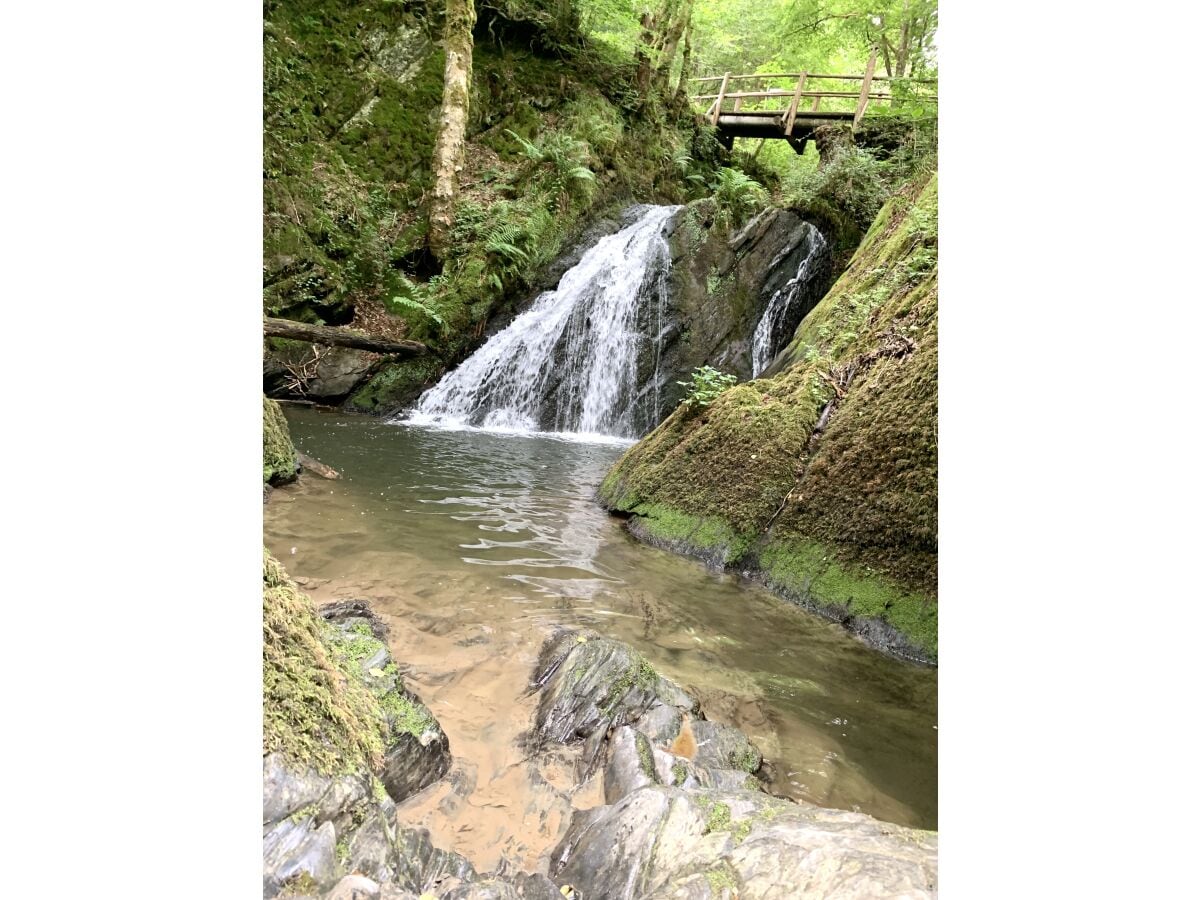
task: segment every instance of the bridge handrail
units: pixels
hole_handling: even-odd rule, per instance
[[[782,78],[794,79],[804,75],[811,79],[827,79],[862,80],[865,75],[802,73],[756,73],[743,75],[729,75],[729,81],[749,79]],[[937,79],[921,79],[904,76],[874,76],[871,81],[904,81],[914,83],[937,84]],[[694,82],[721,81],[725,76],[722,75],[714,76],[694,77],[687,80]]]
[[[858,100],[853,115],[853,127],[857,128],[870,102],[905,99],[889,91],[871,91],[874,82],[886,82],[888,87],[893,83],[924,84],[937,84],[936,80],[894,76],[873,76],[878,52],[873,48],[864,74],[778,73],[759,73],[735,75],[728,72],[718,76],[705,76],[688,79],[698,85],[720,81],[719,91],[714,94],[696,94],[691,98],[695,101],[713,100],[704,113],[714,126],[718,124],[726,100],[734,101],[733,113],[744,112],[760,115],[770,113],[780,113],[785,136],[791,138],[801,99],[810,98],[814,101],[809,112],[819,114],[821,99],[826,98]],[[768,79],[797,79],[793,89],[769,88],[764,91],[728,91],[730,82]],[[808,81],[821,79],[847,80],[862,82],[858,91],[804,90]],[[743,101],[790,97],[791,101],[786,110],[742,110]],[[937,95],[921,96],[921,100],[937,102]]]

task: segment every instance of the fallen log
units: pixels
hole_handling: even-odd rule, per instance
[[[332,480],[340,479],[340,475],[337,471],[325,464],[307,455],[298,450],[296,454],[298,462],[302,468],[324,478]]]
[[[264,336],[275,337],[304,341],[310,343],[340,346],[394,356],[408,357],[429,353],[428,348],[420,342],[404,340],[394,341],[373,337],[357,332],[338,327],[313,325],[288,320],[264,317]]]

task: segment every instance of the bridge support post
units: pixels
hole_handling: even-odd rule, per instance
[[[869,100],[870,88],[876,63],[877,47],[872,46],[861,90],[852,125],[852,130],[856,129],[865,112]]]
[[[723,78],[717,99],[715,102],[711,123],[714,127],[718,124],[721,112],[721,108],[727,89],[728,82],[730,78],[730,73],[726,72]]]
[[[807,72],[802,72],[799,77],[786,118],[784,132],[786,137],[791,137],[798,108],[807,76]]]

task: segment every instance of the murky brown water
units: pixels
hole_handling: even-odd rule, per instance
[[[318,602],[354,596],[369,599],[392,628],[391,649],[408,668],[408,681],[437,715],[449,737],[456,764],[448,780],[408,802],[402,812],[487,870],[505,854],[531,867],[557,839],[571,809],[602,801],[594,782],[569,795],[569,753],[558,763],[526,764],[516,738],[529,727],[535,703],[522,695],[543,638],[557,625],[585,625],[635,645],[655,667],[699,696],[708,717],[744,729],[774,765],[774,792],[914,826],[936,829],[936,671],[885,658],[824,621],[737,577],[710,573],[701,564],[639,544],[592,502],[592,492],[623,448],[543,438],[424,430],[312,410],[286,409],[297,446],[343,473],[339,482],[306,476],[301,483],[275,491],[264,513],[266,544]]]

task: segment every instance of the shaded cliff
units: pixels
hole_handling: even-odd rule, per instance
[[[630,516],[629,529],[642,539],[759,577],[778,592],[841,621],[875,645],[900,655],[933,661],[937,660],[937,174],[908,186],[883,207],[843,275],[802,322],[791,342],[759,379],[729,389],[705,408],[682,406],[621,458],[599,490],[608,508]]]

